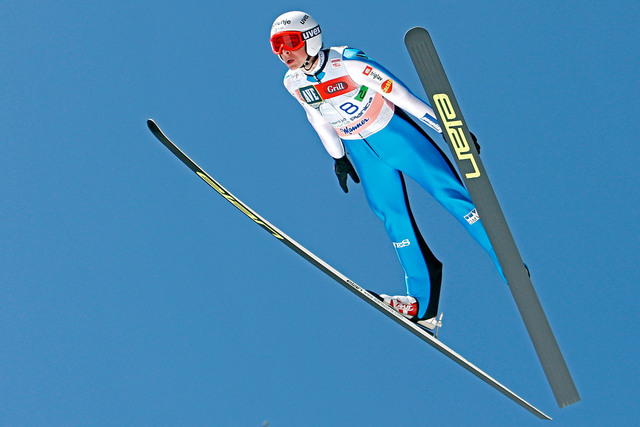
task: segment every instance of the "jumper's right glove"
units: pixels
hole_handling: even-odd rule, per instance
[[[360,180],[354,168],[349,160],[346,154],[341,158],[335,160],[335,164],[334,169],[340,185],[344,192],[348,193],[347,181],[349,174],[355,183],[359,183]]]

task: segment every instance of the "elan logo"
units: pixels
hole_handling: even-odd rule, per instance
[[[472,171],[465,174],[466,178],[470,179],[474,178],[478,178],[481,174],[474,156],[470,149],[468,142],[463,129],[463,122],[458,116],[449,98],[445,93],[433,95],[434,103],[441,116],[444,125],[444,129],[449,137],[451,143],[459,162],[468,161]]]

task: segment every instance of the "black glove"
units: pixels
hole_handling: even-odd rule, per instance
[[[470,134],[473,140],[475,146],[477,150],[478,154],[480,154],[481,147],[480,146],[475,135],[471,132],[470,133]]]
[[[340,185],[344,192],[348,193],[347,181],[349,174],[355,183],[359,183],[360,180],[355,170],[346,155],[342,156],[344,157],[335,160],[335,165],[334,169]]]
[[[471,132],[470,133],[471,136],[478,153],[479,155],[480,153],[481,148],[480,146],[475,135]],[[443,140],[444,138],[446,143],[446,138],[444,137],[444,133],[442,133],[443,138]]]

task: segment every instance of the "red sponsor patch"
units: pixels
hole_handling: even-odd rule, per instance
[[[349,92],[357,88],[357,86],[349,77],[346,76],[328,81],[314,86],[318,91],[322,99],[327,99],[338,96],[345,93]]]
[[[387,79],[387,80],[383,82],[381,88],[384,93],[389,93],[392,91],[393,87],[393,82],[391,79]]]
[[[372,71],[372,67],[368,66],[364,69],[363,74],[368,76],[371,72]]]

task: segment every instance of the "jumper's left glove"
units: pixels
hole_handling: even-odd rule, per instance
[[[361,182],[356,172],[346,154],[341,158],[335,160],[335,164],[334,169],[340,185],[344,192],[348,194],[347,180],[349,175],[355,183]]]

